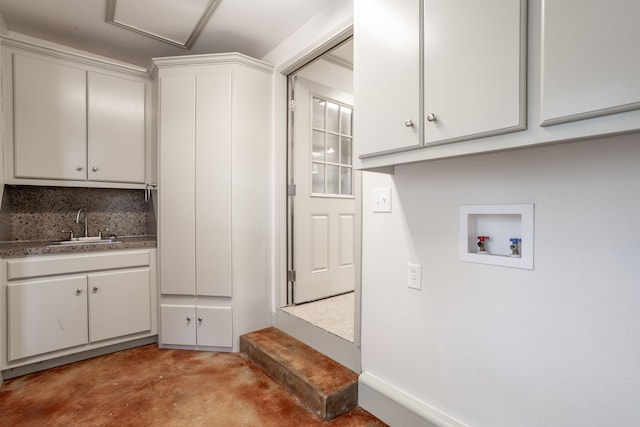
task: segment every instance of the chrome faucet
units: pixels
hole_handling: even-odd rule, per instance
[[[83,208],[80,208],[77,213],[76,218],[76,223],[80,225],[80,214],[83,213],[84,217],[84,237],[88,237],[88,220],[86,211],[83,210]]]

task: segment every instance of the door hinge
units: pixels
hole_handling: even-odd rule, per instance
[[[288,108],[289,112],[295,112],[296,108],[296,101],[294,100],[289,100],[289,103]]]
[[[295,270],[289,270],[287,273],[287,281],[290,282],[295,282],[296,280],[296,274]]]
[[[287,195],[290,196],[295,196],[296,194],[296,185],[294,184],[289,184],[287,187]]]

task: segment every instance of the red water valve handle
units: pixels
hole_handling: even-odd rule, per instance
[[[484,242],[490,240],[490,237],[488,236],[477,236],[477,238],[480,242]]]

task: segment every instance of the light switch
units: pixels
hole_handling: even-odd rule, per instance
[[[374,201],[373,212],[391,212],[391,188],[382,188],[373,190],[374,194]]]

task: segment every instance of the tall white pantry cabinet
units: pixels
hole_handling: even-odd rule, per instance
[[[269,325],[268,215],[270,170],[271,86],[273,68],[267,64],[239,54],[214,54],[155,59],[151,70],[156,92],[159,214],[159,277],[161,294],[159,340],[161,347],[238,351],[238,336]]]

